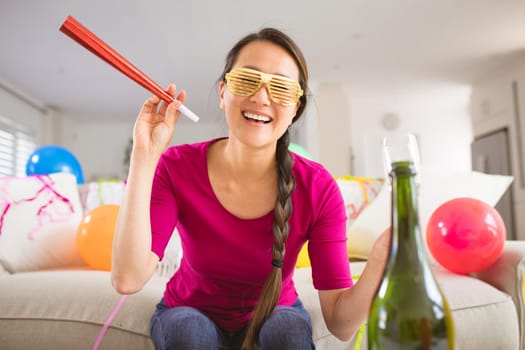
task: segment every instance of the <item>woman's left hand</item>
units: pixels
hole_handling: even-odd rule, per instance
[[[368,264],[375,267],[380,267],[382,271],[384,267],[389,254],[390,245],[392,233],[390,227],[381,233],[375,241],[368,257]]]

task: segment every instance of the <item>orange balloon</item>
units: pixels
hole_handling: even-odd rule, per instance
[[[95,269],[109,271],[111,270],[111,265],[112,245],[118,213],[120,205],[102,205],[95,208],[85,215],[76,231],[76,244],[80,257],[90,266]]]

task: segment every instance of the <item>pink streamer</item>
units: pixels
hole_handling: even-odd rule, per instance
[[[122,295],[119,300],[116,306],[106,321],[99,334],[93,346],[92,350],[97,350],[100,346],[107,331],[112,322],[120,310],[128,296],[129,295]]]
[[[3,198],[0,199],[0,203],[5,204],[5,205],[0,216],[0,234],[2,233],[3,225],[5,217],[13,205],[19,205],[23,203],[33,201],[47,194],[52,197],[38,209],[37,213],[38,221],[38,225],[29,232],[28,235],[29,239],[34,239],[35,235],[45,224],[44,219],[47,218],[51,222],[60,222],[67,221],[69,217],[74,211],[73,205],[68,198],[61,195],[53,186],[55,183],[48,175],[35,175],[28,178],[34,179],[42,183],[42,187],[37,190],[34,196],[28,198],[24,198],[16,200],[10,198],[7,188],[10,182],[21,179],[13,177],[3,181],[0,191]],[[67,209],[67,213],[60,213],[60,205],[61,203],[66,205]]]

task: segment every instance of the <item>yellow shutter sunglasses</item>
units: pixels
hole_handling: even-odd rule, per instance
[[[297,81],[282,76],[264,73],[250,68],[235,67],[225,76],[227,89],[233,94],[237,96],[251,96],[257,92],[263,84],[265,84],[271,100],[283,106],[291,106],[297,103],[304,92]]]

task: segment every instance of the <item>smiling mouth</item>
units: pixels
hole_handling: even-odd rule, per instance
[[[243,113],[244,118],[248,119],[249,120],[258,122],[266,124],[270,122],[272,120],[269,117],[246,112]]]

